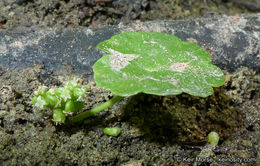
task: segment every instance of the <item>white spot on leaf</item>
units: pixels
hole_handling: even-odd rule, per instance
[[[173,63],[170,67],[169,66],[170,70],[179,72],[183,72],[189,65],[190,62],[185,62],[187,63]]]
[[[139,57],[139,55],[131,54],[124,54],[120,52],[110,49],[108,50],[111,54],[109,60],[111,68],[114,70],[119,71],[124,68],[131,63],[129,62]]]

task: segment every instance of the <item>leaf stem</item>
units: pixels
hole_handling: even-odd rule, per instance
[[[116,96],[102,104],[87,111],[81,113],[75,116],[70,119],[69,123],[73,123],[78,122],[89,117],[98,113],[107,108],[111,106],[117,102],[123,99],[125,97],[118,96]]]

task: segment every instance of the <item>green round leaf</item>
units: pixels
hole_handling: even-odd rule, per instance
[[[217,87],[223,85],[225,81],[225,77],[223,73],[218,67],[211,64],[211,56],[199,46],[195,44],[182,41],[175,36],[168,34],[156,32],[126,32],[114,36],[110,39],[99,43],[97,47],[107,53],[94,64],[94,78],[98,86],[111,91],[116,95],[121,96],[130,96],[141,92],[150,94],[161,95],[175,95],[184,92],[196,96],[206,97],[213,93],[213,87]]]

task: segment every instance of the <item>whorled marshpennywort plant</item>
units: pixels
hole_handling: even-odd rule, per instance
[[[83,98],[86,97],[86,88],[80,88],[75,82],[71,81],[65,83],[63,88],[51,89],[47,91],[46,87],[41,87],[36,91],[32,101],[33,104],[41,108],[49,108],[54,109],[53,120],[58,123],[64,123],[68,115],[76,114],[69,119],[70,123],[78,122],[107,108],[125,97],[134,95],[138,93],[145,93],[163,96],[168,95],[175,95],[185,93],[196,96],[205,97],[213,94],[213,87],[217,87],[223,85],[225,81],[225,77],[222,71],[216,66],[211,63],[211,58],[208,53],[199,46],[195,44],[183,41],[177,37],[169,34],[156,32],[126,32],[114,36],[110,39],[102,42],[97,45],[98,48],[107,53],[97,61],[93,66],[94,76],[94,80],[99,87],[109,90],[116,95],[112,99],[96,107],[81,113],[77,114],[83,107]]]

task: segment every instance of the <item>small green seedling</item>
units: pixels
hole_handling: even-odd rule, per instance
[[[192,43],[182,41],[177,37],[169,34],[156,32],[126,32],[114,36],[110,39],[102,42],[97,45],[98,48],[107,53],[95,63],[93,68],[94,72],[94,78],[98,86],[112,92],[116,97],[96,107],[72,117],[70,120],[71,123],[80,121],[103,110],[119,101],[125,97],[134,95],[138,93],[144,93],[164,96],[167,95],[176,95],[184,92],[195,96],[206,97],[213,94],[213,87],[217,87],[223,85],[225,81],[225,77],[222,71],[216,66],[211,63],[211,56],[199,46]],[[76,112],[83,107],[81,100],[78,103],[77,94],[82,99],[85,91],[78,89],[77,90],[64,88],[59,90],[54,90],[54,96],[51,92],[45,93],[44,88],[40,88],[33,99],[33,103],[41,108],[49,107],[55,109],[54,121],[61,123],[65,121],[64,115]],[[73,90],[76,96],[71,95]]]
[[[121,131],[122,130],[118,127],[112,127],[110,128],[106,128],[104,129],[104,133],[111,136],[115,136],[115,137],[119,135]]]
[[[208,136],[208,141],[211,145],[216,146],[218,145],[219,139],[220,138],[217,132],[213,131],[209,133]]]

